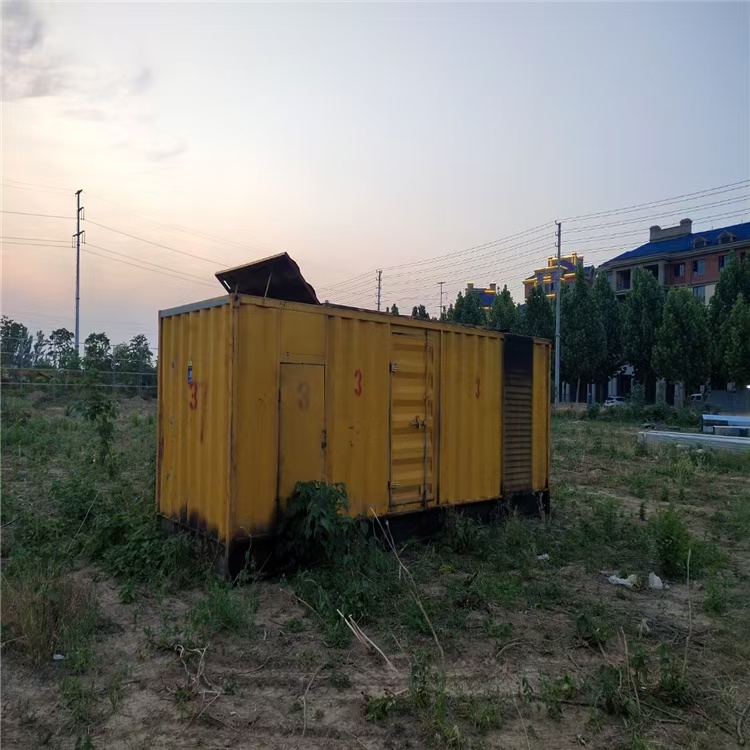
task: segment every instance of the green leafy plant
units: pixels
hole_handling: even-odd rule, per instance
[[[344,485],[314,481],[297,483],[279,524],[278,556],[280,561],[298,567],[334,561],[347,551],[354,522],[348,515],[348,501]]]

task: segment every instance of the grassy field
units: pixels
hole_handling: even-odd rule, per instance
[[[237,587],[216,579],[197,546],[184,536],[162,538],[154,511],[155,403],[132,399],[113,404],[95,397],[64,403],[4,394],[2,405],[2,741],[6,748],[425,748],[736,748],[750,733],[750,456],[644,449],[636,443],[637,424],[560,416],[553,421],[552,517],[543,521],[513,517],[486,527],[455,516],[440,540],[399,546],[396,555],[360,534],[356,524],[339,524],[317,547],[317,564],[269,581],[249,573]],[[638,577],[633,589],[609,583],[612,575]],[[660,591],[647,587],[651,571],[669,585]],[[304,559],[304,538],[294,547]]]

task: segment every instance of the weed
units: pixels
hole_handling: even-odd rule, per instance
[[[123,682],[129,673],[129,669],[127,665],[122,665],[116,672],[108,688],[107,693],[110,703],[112,713],[115,712],[121,703],[123,691]]]
[[[29,569],[21,576],[11,578],[3,576],[3,618],[7,631],[9,645],[24,651],[37,663],[50,660],[54,653],[62,653],[67,659],[67,665],[74,670],[84,670],[90,659],[90,643],[96,628],[99,610],[92,587],[70,576],[58,576],[48,577],[47,571]]]
[[[411,708],[409,697],[401,695],[395,695],[387,692],[384,696],[374,697],[367,697],[365,707],[365,718],[369,721],[378,722],[382,721],[395,714],[403,714],[409,712]]]
[[[608,664],[599,666],[594,678],[588,681],[584,687],[588,694],[591,705],[610,715],[627,717],[635,717],[638,713],[638,707],[634,695],[630,695],[628,679],[622,668]]]
[[[499,622],[488,617],[484,622],[484,629],[487,636],[501,642],[509,641],[513,633],[513,627],[512,623],[506,622]]]
[[[304,631],[304,625],[303,621],[299,618],[294,617],[288,620],[285,624],[286,630],[290,633],[298,633]]]
[[[654,515],[649,523],[649,528],[655,547],[656,556],[660,570],[664,575],[682,579],[686,573],[688,553],[691,549],[691,574],[698,575],[709,566],[717,567],[723,563],[723,557],[714,546],[696,539],[691,534],[682,516],[674,507],[670,506]]]
[[[540,678],[539,693],[539,697],[546,707],[548,715],[553,719],[558,720],[562,717],[562,701],[571,699],[578,693],[582,686],[580,681],[566,672],[558,678],[552,679],[543,676]]]
[[[690,692],[683,666],[682,661],[674,656],[665,644],[661,644],[659,648],[659,672],[657,692],[658,697],[667,704],[678,706],[687,705],[690,701]]]
[[[611,639],[614,633],[614,629],[611,623],[603,617],[600,611],[593,610],[583,610],[578,613],[575,619],[576,630],[578,637],[588,645],[598,648],[605,646]]]
[[[471,519],[455,511],[451,511],[446,514],[444,532],[442,538],[443,544],[457,554],[476,553],[483,549],[487,535],[487,529]]]
[[[279,542],[278,557],[296,567],[308,566],[324,562],[332,563],[347,551],[353,521],[348,515],[348,500],[344,484],[330,484],[315,481],[297,483],[284,511],[279,530]]]
[[[98,448],[95,460],[107,467],[111,474],[116,471],[116,467],[114,447],[115,429],[115,422],[117,415],[117,405],[113,397],[105,393],[105,389],[97,386],[93,382],[87,390],[85,400],[79,405],[78,409],[86,419],[93,423],[98,440]]]
[[[224,694],[232,696],[237,694],[237,683],[235,679],[230,677],[225,680],[223,684],[223,690]]]
[[[97,702],[94,683],[86,684],[78,677],[69,676],[63,679],[61,687],[62,698],[74,721],[81,724],[90,724],[94,720]]]
[[[647,490],[647,483],[645,477],[640,473],[631,477],[630,482],[630,491],[633,496],[637,498],[644,498]]]
[[[481,732],[502,728],[504,721],[504,713],[505,703],[504,698],[497,694],[481,694],[479,695],[460,695],[450,701],[452,707],[456,717],[467,722],[475,729]]]
[[[728,610],[731,596],[731,586],[726,577],[715,575],[708,578],[704,586],[705,595],[703,605],[705,611],[710,614],[715,615],[722,615]]]
[[[211,580],[208,585],[204,595],[193,607],[188,617],[188,622],[193,631],[204,639],[222,632],[228,632],[241,637],[250,637],[254,630],[253,618],[257,608],[257,598],[253,589],[246,587],[235,589],[227,582],[220,580]]]
[[[331,685],[338,690],[342,690],[351,687],[351,679],[346,673],[337,669],[333,669],[331,672],[329,677]]]

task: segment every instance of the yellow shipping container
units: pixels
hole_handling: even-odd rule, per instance
[[[351,513],[408,517],[413,524],[426,519],[432,509],[469,504],[486,513],[500,501],[527,500],[548,506],[550,450],[550,342],[496,332],[319,303],[292,260],[286,254],[218,274],[229,295],[160,312],[157,500],[161,514],[171,523],[197,531],[223,544],[226,564],[254,541],[271,535],[296,481],[321,480],[346,484]]]

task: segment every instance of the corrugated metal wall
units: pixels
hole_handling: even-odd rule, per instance
[[[551,416],[550,411],[551,394],[550,381],[550,359],[551,345],[544,341],[534,341],[533,384],[533,428],[532,432],[533,452],[532,489],[537,490],[547,490],[549,485],[550,453],[551,448],[550,439]]]
[[[161,512],[166,516],[217,538],[226,539],[229,495],[229,485],[230,347],[230,306],[225,302],[220,306],[208,307],[160,319],[159,373],[158,464],[158,490]]]
[[[443,330],[441,336],[439,465],[440,469],[439,500],[444,503],[492,498],[500,495],[501,481],[502,379],[501,364],[503,342],[499,335]]]
[[[368,514],[371,506],[381,515],[388,511],[388,479],[389,463],[388,440],[389,329],[388,322],[369,320],[343,315],[327,316],[328,345],[326,398],[328,405],[327,436],[327,476],[346,484],[351,512],[355,514]]]

